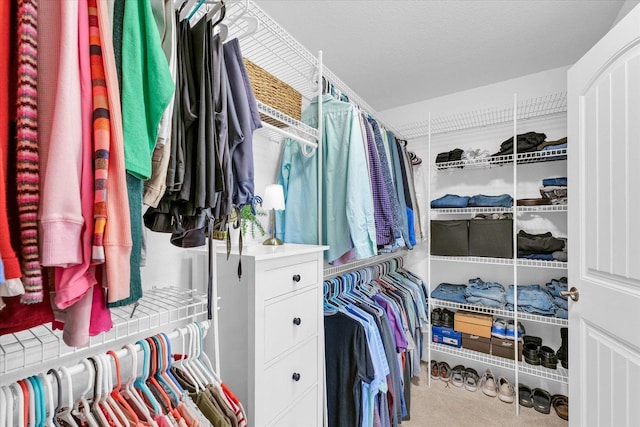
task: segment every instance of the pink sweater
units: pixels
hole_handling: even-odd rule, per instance
[[[72,1],[52,2],[60,7],[60,38],[57,46],[48,46],[50,51],[40,50],[58,58],[56,93],[51,117],[50,134],[49,139],[41,138],[43,168],[41,204],[40,214],[42,233],[42,266],[67,266],[81,263],[83,259],[81,240],[84,223],[81,198],[82,164],[82,128],[81,124],[80,85],[78,47],[78,2]]]

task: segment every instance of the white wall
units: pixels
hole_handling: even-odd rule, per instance
[[[145,233],[147,240],[147,249],[146,264],[141,270],[143,289],[149,289],[154,286],[159,287],[173,286],[187,288],[191,288],[191,254],[189,250],[176,247],[169,242],[169,234],[156,233],[145,229]],[[263,131],[258,130],[254,136],[254,145],[255,194],[263,196],[266,185],[276,183],[280,155],[281,143],[273,140]],[[266,217],[259,217],[266,231],[268,230]],[[204,290],[203,283],[196,287]]]

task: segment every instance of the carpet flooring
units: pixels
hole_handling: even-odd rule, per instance
[[[496,397],[488,397],[479,390],[475,392],[468,391],[463,387],[459,388],[439,380],[432,380],[430,388],[428,384],[429,369],[427,363],[423,362],[421,376],[413,379],[411,393],[411,419],[402,422],[402,427],[449,426],[494,426],[498,427],[525,426],[551,426],[567,427],[569,423],[558,417],[552,406],[550,414],[542,414],[531,408],[520,407],[520,415],[516,417],[514,404],[508,404],[501,401]]]

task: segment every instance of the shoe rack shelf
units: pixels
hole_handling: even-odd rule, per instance
[[[455,347],[437,343],[431,343],[432,351],[458,356],[468,360],[472,360],[484,364],[507,369],[514,370],[516,366],[513,360],[483,353],[468,349]],[[518,362],[517,366],[520,373],[547,380],[550,380],[566,384],[568,383],[568,370],[563,368],[559,364],[557,369],[551,369],[540,366],[529,365],[525,362]]]
[[[514,262],[513,258],[501,258],[477,257],[440,256],[432,255],[430,260],[435,261],[462,262],[469,263],[489,264],[500,265],[508,265],[512,266]],[[565,262],[523,259],[519,258],[516,261],[517,266],[528,267],[549,268],[562,269],[567,269],[569,265]]]
[[[513,213],[513,208],[499,207],[473,207],[469,208],[435,208],[431,209],[432,215],[447,214],[465,214],[488,213]],[[516,206],[516,212],[519,213],[556,212],[568,212],[568,205],[540,205],[538,206]]]
[[[182,321],[204,319],[207,309],[206,296],[191,290],[174,288],[155,288],[144,292],[145,293],[136,306],[119,307],[110,309],[113,324],[113,328],[109,331],[90,338],[89,346],[83,348],[67,347],[62,339],[62,331],[52,329],[51,324],[45,324],[20,332],[0,336],[0,376],[4,382],[13,374],[23,374],[25,369],[42,370],[43,365],[50,361],[60,365],[61,358],[71,358],[78,359],[89,352],[96,353],[97,349],[125,338],[129,339],[141,335],[147,336],[161,331],[170,325],[175,325]]]
[[[507,155],[455,161],[436,163],[435,168],[439,171],[448,170],[452,171],[462,169],[484,169],[512,164],[514,161],[514,155]],[[517,164],[525,164],[552,161],[566,160],[567,152],[567,148],[561,149],[531,152],[525,153],[520,153],[516,155],[517,160]]]
[[[458,303],[432,298],[431,301],[434,306],[443,307],[455,310],[462,310],[488,314],[499,317],[503,317],[513,319],[515,316],[513,311],[501,309],[484,307]],[[532,321],[539,323],[568,327],[568,321],[569,320],[550,316],[544,316],[521,312],[517,313],[518,320]]]

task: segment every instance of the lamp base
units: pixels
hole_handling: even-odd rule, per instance
[[[272,236],[263,242],[263,245],[282,245],[284,244],[281,240],[274,236]]]

